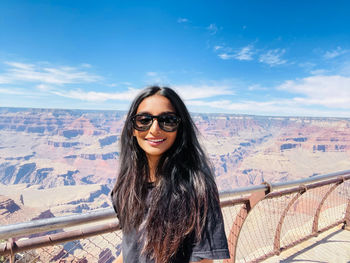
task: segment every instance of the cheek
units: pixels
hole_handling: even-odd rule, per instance
[[[133,132],[133,136],[137,138],[144,138],[147,134],[147,130],[146,132],[140,131],[134,129]]]

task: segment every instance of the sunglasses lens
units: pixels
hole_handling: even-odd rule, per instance
[[[133,120],[135,130],[136,129],[142,131],[148,130],[152,124],[152,117],[148,115],[136,115]]]
[[[175,115],[167,114],[163,115],[160,115],[158,118],[158,122],[160,127],[165,131],[170,131],[168,132],[174,131],[178,128],[179,122],[180,119]]]
[[[157,118],[158,124],[161,129],[167,132],[171,132],[176,131],[180,122],[180,118],[173,114],[165,114],[157,116],[147,115],[148,114],[141,115],[135,115],[132,119],[134,129],[141,131],[145,131],[149,129],[152,126],[154,117],[155,118]]]

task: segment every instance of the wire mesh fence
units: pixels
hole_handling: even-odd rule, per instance
[[[69,263],[67,262],[82,263],[92,262],[103,263],[112,263],[121,252],[121,245],[122,235],[120,230],[102,234],[87,238],[70,241],[65,243],[28,250],[15,254],[14,262],[23,263],[41,263],[52,262]],[[9,257],[0,262],[11,262]]]
[[[350,201],[350,177],[346,179],[335,180],[310,187],[306,186],[297,187],[287,191],[274,191],[270,193],[263,191],[233,198],[221,202],[226,234],[228,238],[231,259],[215,262],[258,262],[277,254],[284,250],[333,226],[349,221]],[[28,249],[21,248],[25,239],[15,240],[10,249],[4,247],[9,245],[9,241],[0,245],[0,262],[77,262],[83,262],[112,263],[121,252],[122,230],[118,230],[94,235],[53,245],[47,241]],[[48,240],[54,240],[58,234],[47,235]],[[42,237],[36,237],[37,241]]]

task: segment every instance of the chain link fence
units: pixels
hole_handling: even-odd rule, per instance
[[[121,231],[114,231],[114,232],[103,234],[96,236],[79,240],[76,240],[61,244],[29,250],[21,253],[17,253],[15,262],[22,263],[56,262],[65,263],[71,262],[78,263],[98,262],[99,263],[112,263],[121,252]]]

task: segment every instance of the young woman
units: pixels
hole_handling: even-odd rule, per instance
[[[211,259],[221,259],[229,257],[222,215],[220,210],[218,193],[214,178],[205,155],[198,141],[196,134],[197,130],[184,103],[172,89],[164,87],[153,86],[142,91],[133,102],[127,116],[121,137],[120,171],[112,193],[112,202],[123,231],[122,256],[118,257],[117,262],[131,263],[138,262],[142,263],[193,262],[212,262]]]

